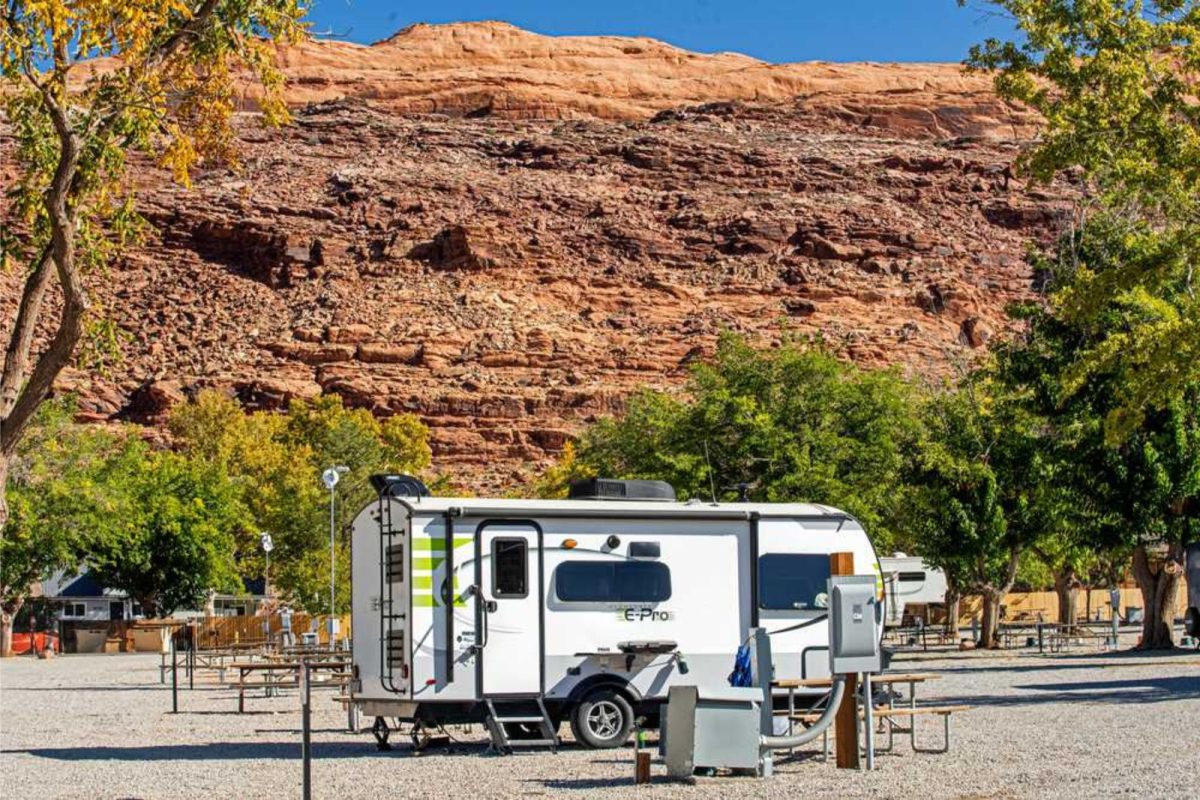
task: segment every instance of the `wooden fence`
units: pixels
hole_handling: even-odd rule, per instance
[[[200,647],[204,648],[231,645],[277,642],[282,628],[280,614],[258,616],[238,616],[218,617],[196,620]],[[315,616],[304,613],[292,613],[291,630],[299,643],[301,633],[316,632],[320,644],[328,644],[327,615]],[[339,638],[348,638],[351,633],[349,614],[339,617]]]
[[[1013,592],[1006,595],[1003,605],[1005,621],[1022,619],[1037,620],[1040,613],[1043,621],[1058,622],[1058,595],[1052,591]],[[1090,594],[1090,607],[1087,590],[1079,590],[1077,609],[1079,620],[1096,620],[1097,610],[1101,621],[1111,620],[1108,589],[1093,589]],[[982,619],[982,596],[968,596],[960,603],[960,622],[968,625],[973,618]],[[1119,590],[1121,594],[1120,604],[1122,616],[1130,606],[1140,608],[1144,605],[1141,592],[1133,587],[1124,587]],[[1175,599],[1175,617],[1182,617],[1186,610],[1186,591],[1182,590],[1183,581]]]

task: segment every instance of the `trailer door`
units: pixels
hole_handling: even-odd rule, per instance
[[[479,527],[477,562],[479,594],[477,606],[479,639],[477,652],[483,696],[542,693],[542,669],[543,581],[542,577],[541,532],[533,523],[485,522]]]

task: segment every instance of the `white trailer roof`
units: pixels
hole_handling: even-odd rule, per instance
[[[848,514],[835,508],[816,504],[732,503],[627,501],[621,500],[553,500],[469,498],[425,497],[398,497],[394,500],[405,502],[417,512],[439,514],[454,510],[455,515],[476,517],[494,515],[510,516],[519,513],[531,516],[592,515],[598,518],[615,517],[722,517],[733,519],[748,519],[755,513],[761,517],[828,517],[836,519],[849,518]]]

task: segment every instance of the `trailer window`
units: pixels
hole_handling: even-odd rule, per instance
[[[787,610],[803,610],[822,609],[827,607],[827,582],[830,576],[830,560],[827,554],[790,554],[776,553],[762,555],[759,559],[759,607],[764,609]]]
[[[668,600],[671,595],[671,583],[669,567],[659,562],[633,561],[571,561],[560,564],[555,573],[555,592],[560,600],[568,602],[605,603],[653,603]]]
[[[492,595],[498,598],[518,598],[528,596],[527,582],[527,541],[522,538],[497,538],[492,541]]]

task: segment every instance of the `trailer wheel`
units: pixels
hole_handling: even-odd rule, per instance
[[[603,749],[620,747],[629,739],[634,725],[634,712],[628,700],[618,691],[612,688],[602,687],[591,691],[572,711],[570,720],[572,732],[576,740],[590,748]]]

